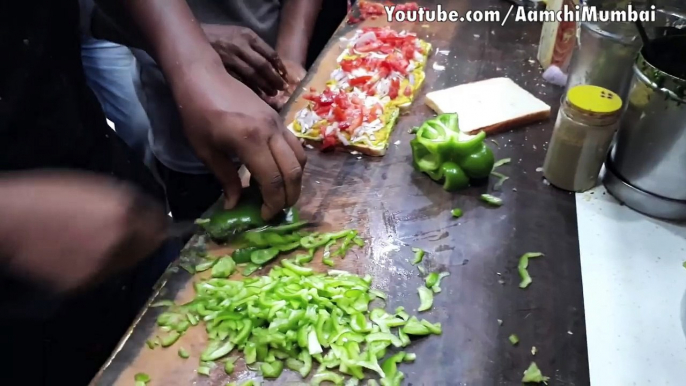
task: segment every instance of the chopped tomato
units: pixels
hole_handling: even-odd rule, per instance
[[[348,95],[342,90],[340,90],[338,94],[335,97],[335,104],[344,109],[347,109],[350,105],[349,98],[348,100]]]
[[[404,95],[409,97],[410,96],[412,95],[413,91],[412,87],[409,85],[405,86]]]
[[[366,84],[370,79],[371,81],[372,76],[368,75],[370,76],[361,76],[354,78],[350,79],[349,84],[352,86],[358,86]]]
[[[361,67],[362,61],[359,57],[355,59],[346,59],[342,60],[340,64],[342,69],[346,72],[350,72],[357,68]]]
[[[330,105],[328,106],[315,106],[314,110],[317,115],[321,117],[327,116],[331,110],[331,106]]]
[[[359,3],[359,7],[361,14],[365,17],[376,15],[383,15],[384,11],[384,7],[383,4],[368,1],[360,0]]]
[[[336,106],[333,111],[335,120],[339,122],[345,121],[347,118],[346,110],[345,109],[338,106]]]
[[[372,122],[376,120],[383,112],[383,108],[380,104],[376,104],[374,107],[369,110],[369,121]]]
[[[408,60],[412,60],[414,58],[415,52],[415,48],[414,44],[410,45],[409,44],[404,46],[403,45],[402,51],[404,58]]]
[[[326,150],[326,149],[335,147],[338,142],[338,138],[335,135],[331,134],[330,135],[326,135],[324,136],[320,150]]]
[[[396,78],[391,81],[391,83],[388,96],[392,99],[396,99],[398,95],[399,91],[400,83],[399,79]]]
[[[315,87],[311,87],[310,86],[309,91],[313,93],[316,92],[316,88]]]
[[[355,111],[349,121],[350,125],[346,130],[350,132],[352,132],[360,126],[362,125],[363,119],[363,113],[362,109],[358,109],[360,110]]]
[[[361,46],[356,46],[355,49],[356,51],[364,53],[369,52],[375,51],[381,47],[382,43],[382,42],[377,40],[368,43]]]
[[[334,101],[334,95],[332,90],[327,88],[325,91],[320,94],[319,99],[317,103],[322,106],[330,106]]]
[[[359,97],[356,95],[352,95],[350,99],[351,103],[358,106],[363,105],[364,105],[364,101]]]
[[[388,44],[384,44],[380,47],[379,48],[379,52],[383,53],[384,54],[389,54],[393,52],[394,48],[392,45]]]
[[[386,61],[389,67],[398,72],[402,74],[406,74],[408,65],[409,65],[409,61],[403,57],[399,55],[392,55],[387,58]]]
[[[367,90],[366,93],[369,96],[374,96],[375,94],[375,90],[372,88],[371,88]]]
[[[344,130],[344,131],[348,129],[350,127],[350,123],[346,121],[347,122],[341,122],[339,125],[339,129]]]

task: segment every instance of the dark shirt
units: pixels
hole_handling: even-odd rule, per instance
[[[40,0],[16,2],[0,1],[0,51],[2,55],[0,62],[0,173],[32,169],[78,169],[112,176],[132,183],[158,200],[164,200],[163,192],[149,171],[107,124],[101,108],[94,95],[86,85],[80,58],[79,10],[77,0]],[[0,271],[0,320],[18,316],[46,317],[58,304],[33,287],[19,281]]]

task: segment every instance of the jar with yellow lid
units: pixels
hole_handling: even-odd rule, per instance
[[[614,135],[617,129],[622,110],[622,100],[616,93],[601,87],[590,85],[580,85],[570,89],[562,101],[543,166],[544,177],[553,185],[564,190],[578,192],[589,190],[596,185],[599,173],[608,152]]]

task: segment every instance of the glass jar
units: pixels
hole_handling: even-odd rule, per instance
[[[543,168],[544,176],[553,185],[566,191],[581,192],[593,188],[596,184],[600,170],[606,157],[614,135],[618,127],[622,106],[622,99],[615,93],[599,86],[587,85],[580,85],[570,89],[562,100],[553,132],[546,155]]]

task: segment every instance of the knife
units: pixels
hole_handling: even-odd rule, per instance
[[[170,222],[167,229],[167,239],[176,238],[181,239],[185,241],[189,239],[201,229],[194,221],[186,221]]]

